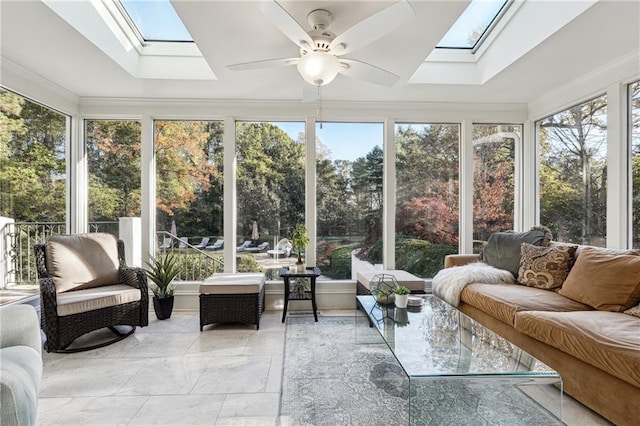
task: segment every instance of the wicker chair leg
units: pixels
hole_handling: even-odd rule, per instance
[[[54,349],[49,349],[46,341],[44,347],[47,352],[62,353],[73,353],[82,352],[95,349],[101,348],[112,344],[124,339],[131,335],[135,332],[136,326],[128,326],[132,328],[127,332],[122,332],[115,328],[116,327],[106,327],[113,332],[116,337],[110,340],[104,342],[89,346],[85,346],[77,348],[68,349],[64,348]]]

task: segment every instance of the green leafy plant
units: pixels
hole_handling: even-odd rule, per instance
[[[174,254],[170,253],[154,257],[152,256],[147,264],[146,272],[148,277],[154,284],[151,288],[156,298],[161,299],[167,298],[173,296],[175,291],[175,285],[173,282],[180,271],[178,259]]]
[[[299,223],[296,226],[293,233],[291,242],[293,247],[296,248],[298,256],[298,263],[302,263],[301,251],[305,248],[309,241],[307,231],[304,225]]]
[[[400,285],[395,288],[394,293],[397,295],[405,295],[410,294],[410,289],[405,286]]]

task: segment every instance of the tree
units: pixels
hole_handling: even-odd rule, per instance
[[[576,206],[571,216],[561,217],[557,214],[558,210],[563,210],[563,202],[572,206],[574,199],[559,200],[561,205],[548,202],[557,198],[550,190],[558,185],[541,186],[541,223],[555,223],[559,228],[554,231],[564,241],[586,244],[593,244],[595,238],[603,239],[606,233],[606,110],[607,104],[606,97],[603,96],[579,105],[575,106],[549,117],[541,122],[541,131],[539,137],[542,151],[541,166],[551,169],[546,177],[559,179],[567,183],[578,191],[572,194],[580,196],[580,205]],[[580,224],[577,231],[570,222],[576,222]]]
[[[89,221],[95,221],[104,220],[113,221],[120,217],[140,216],[141,207],[141,166],[140,162],[141,142],[141,127],[139,122],[124,120],[88,120],[86,126],[86,143],[89,177]]]
[[[65,161],[66,119],[63,115],[4,90],[0,96],[0,215],[12,217],[17,221],[64,221],[65,216],[66,196],[65,182],[66,178]]]

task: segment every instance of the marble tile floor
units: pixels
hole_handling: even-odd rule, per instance
[[[38,425],[277,425],[283,422],[278,418],[279,412],[285,338],[285,326],[281,321],[281,311],[266,311],[262,316],[259,331],[250,325],[212,325],[199,332],[199,314],[174,312],[170,319],[159,322],[151,312],[149,326],[137,329],[133,335],[110,346],[90,351],[71,354],[56,354],[43,352],[44,370],[39,398]],[[606,421],[566,396],[563,422],[568,425],[607,425]],[[321,317],[330,315],[347,316],[355,315],[353,310],[344,311],[323,311]]]
[[[150,326],[137,329],[133,335],[112,345],[91,351],[68,354],[43,353],[44,369],[39,401],[38,425],[154,425],[165,424],[188,425],[276,425],[279,409],[284,347],[285,325],[281,323],[281,312],[267,312],[263,314],[258,332],[252,325],[230,325],[208,326],[201,334],[198,314],[174,313],[169,320],[159,321],[150,313]]]

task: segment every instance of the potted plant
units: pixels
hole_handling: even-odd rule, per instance
[[[293,233],[291,242],[293,247],[297,250],[297,254],[298,258],[296,264],[298,272],[304,272],[304,264],[302,258],[301,252],[308,244],[309,240],[306,228],[303,224],[297,224],[295,228]]]
[[[148,267],[146,271],[148,277],[153,283],[151,289],[154,295],[153,303],[157,319],[162,320],[170,318],[172,312],[174,300],[175,285],[173,281],[180,271],[177,258],[173,253],[169,253],[155,257],[152,256],[147,264]]]
[[[373,294],[376,299],[376,302],[381,305],[389,305],[393,304],[395,296],[394,297],[394,292],[389,289],[380,289],[380,288],[373,291]]]
[[[408,298],[409,293],[410,295],[410,290],[405,286],[401,285],[396,287],[394,291],[395,295],[395,304],[397,308],[407,308]]]

